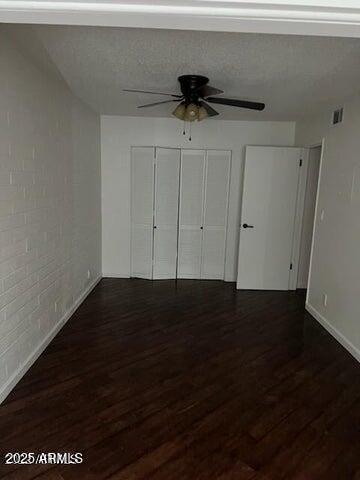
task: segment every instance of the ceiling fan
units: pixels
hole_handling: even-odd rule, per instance
[[[220,115],[217,111],[209,105],[209,103],[218,104],[261,111],[265,108],[265,104],[263,103],[219,97],[215,96],[225,92],[209,85],[208,84],[209,80],[207,77],[198,75],[185,75],[178,77],[180,85],[181,94],[173,94],[158,92],[130,89],[124,89],[124,91],[170,96],[172,99],[162,101],[138,106],[137,108],[146,108],[168,103],[179,102],[172,114],[177,118],[184,121],[191,122],[196,120],[200,121],[213,116]]]

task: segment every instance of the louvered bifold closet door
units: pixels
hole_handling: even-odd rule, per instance
[[[182,150],[180,181],[179,229],[178,260],[178,278],[192,278],[199,279],[201,274],[201,257],[202,235],[203,201],[205,158],[205,151],[201,150]]]
[[[177,261],[178,221],[179,189],[180,149],[156,148],[155,175],[155,197],[154,220],[154,236],[153,279],[176,279]]]
[[[204,207],[202,248],[201,278],[206,279],[224,279],[226,243],[227,222],[228,212],[228,201],[231,155],[231,151],[222,151],[208,150],[206,157],[205,180]]]
[[[153,249],[153,220],[154,198],[154,155],[155,151],[153,147],[133,147],[131,153],[131,276],[149,279],[152,279]]]

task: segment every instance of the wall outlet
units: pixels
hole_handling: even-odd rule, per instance
[[[324,293],[323,296],[323,306],[326,307],[327,307],[328,298],[327,294]]]
[[[90,279],[91,274],[89,269],[87,272],[87,278]]]

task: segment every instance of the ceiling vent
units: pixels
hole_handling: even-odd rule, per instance
[[[335,125],[343,122],[343,108],[341,108],[334,111],[332,117],[332,124]]]

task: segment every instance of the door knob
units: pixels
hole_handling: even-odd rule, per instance
[[[253,225],[249,225],[246,223],[244,223],[243,226],[243,228],[246,228],[244,229],[249,228],[254,228],[254,226]]]

